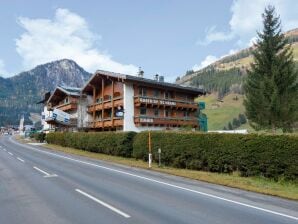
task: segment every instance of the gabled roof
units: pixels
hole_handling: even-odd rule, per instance
[[[175,84],[151,79],[135,76],[118,73],[111,72],[102,70],[97,70],[88,81],[82,89],[83,92],[93,79],[97,76],[102,75],[119,79],[135,82],[141,83],[155,85],[153,86],[166,87],[181,90],[181,91],[192,92],[190,93],[201,95],[207,93],[203,89]]]
[[[72,96],[79,97],[81,92],[81,88],[65,86],[58,86],[54,91],[47,101],[47,103],[51,102],[51,100],[57,100],[58,96],[59,93],[63,93],[61,94],[67,96]]]
[[[40,101],[35,104],[45,104],[47,102],[51,95],[51,92],[48,92],[44,94],[44,99],[43,99]]]
[[[76,96],[80,96],[81,88],[74,87],[64,86],[60,86],[56,87],[58,88],[62,91],[66,93],[67,95]]]

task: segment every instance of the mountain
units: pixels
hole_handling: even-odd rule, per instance
[[[251,47],[239,51],[233,54],[224,57],[206,67],[196,71],[189,70],[181,78],[179,77],[177,78],[176,83],[180,84],[203,87],[210,92],[218,92],[220,98],[226,94],[230,92],[234,92],[241,93],[242,91],[241,85],[247,69],[253,61],[252,53],[255,47]],[[288,39],[291,44],[293,49],[294,59],[298,68],[298,28],[289,31],[284,34]]]
[[[40,101],[44,93],[49,91],[53,91],[57,85],[63,85],[77,87],[81,87],[90,78],[91,74],[87,72],[75,62],[67,59],[64,59],[37,66],[31,70],[23,72],[11,78],[4,78],[0,77],[0,126],[10,124],[17,125],[22,114],[25,114],[25,119],[28,123],[28,117],[30,112],[40,112],[41,106],[36,104],[36,102]]]

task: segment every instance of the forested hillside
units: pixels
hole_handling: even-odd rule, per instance
[[[58,85],[63,85],[76,87],[80,87],[84,84],[91,74],[85,71],[72,60],[64,59],[42,65],[40,65],[29,71],[23,72],[11,78],[7,78],[7,79],[0,77],[0,126],[11,124],[17,125],[21,116],[25,114],[25,119],[26,123],[29,122],[28,118],[30,112],[34,112],[41,113],[41,105],[35,104],[42,99],[44,93],[51,91]]]

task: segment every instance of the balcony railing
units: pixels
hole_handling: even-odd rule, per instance
[[[70,103],[66,103],[61,105],[56,106],[56,108],[61,110],[63,111],[76,110],[77,108],[77,102],[68,102]]]
[[[91,113],[95,110],[95,111],[99,111],[103,109],[107,109],[112,108],[112,100],[106,100],[98,103],[96,103],[89,105],[88,106],[88,112]],[[114,107],[123,106],[123,97],[118,97],[113,99],[114,103]]]
[[[141,116],[137,116],[135,117],[134,118],[134,122],[137,124],[144,124],[163,125],[182,126],[186,125],[197,126],[198,126],[198,122],[196,118],[192,118],[174,117],[159,117]]]
[[[88,126],[91,128],[106,128],[110,127],[123,126],[123,118],[115,117],[113,118],[115,119],[113,119],[109,117],[110,118],[98,119],[97,120],[90,122],[88,122]]]
[[[157,98],[144,96],[136,96],[135,95],[134,100],[136,106],[141,106],[142,104],[149,105],[163,106],[168,107],[183,108],[196,109],[198,108],[197,103],[196,103],[192,101],[187,101],[172,99]]]

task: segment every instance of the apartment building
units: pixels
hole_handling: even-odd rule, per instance
[[[45,103],[44,114],[44,119],[49,130],[68,130],[72,131],[77,129],[78,119],[78,111],[81,89],[79,88],[70,87],[62,86],[58,86],[51,95],[50,95]]]
[[[196,114],[198,110],[198,105],[194,102],[195,98],[205,94],[203,90],[191,87],[187,87],[175,84],[164,82],[164,77],[156,75],[153,79],[148,79],[143,77],[142,72],[138,76],[134,76],[99,70],[98,69],[82,89],[82,96],[84,96],[87,102],[87,113],[84,119],[83,126],[91,130],[98,131],[120,130],[127,131],[134,131],[138,132],[146,130],[153,130],[176,129],[186,126],[194,128],[198,128],[198,122]]]

